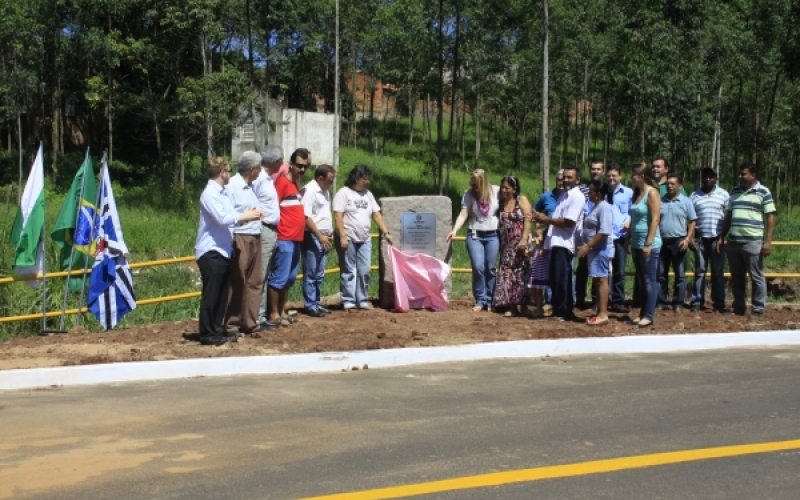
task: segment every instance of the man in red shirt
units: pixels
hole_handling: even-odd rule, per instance
[[[285,310],[285,305],[290,287],[294,284],[298,271],[299,260],[306,222],[304,208],[301,202],[301,196],[297,185],[308,167],[310,159],[307,150],[300,148],[291,155],[289,172],[275,181],[275,185],[280,211],[280,220],[277,226],[277,241],[273,256],[272,270],[268,282],[269,322],[287,326],[292,319],[287,316]]]

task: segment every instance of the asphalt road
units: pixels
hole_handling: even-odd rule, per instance
[[[446,364],[329,374],[189,379],[178,381],[0,392],[0,498],[242,498],[285,499],[397,486],[458,477],[681,450],[800,439],[800,347],[675,354],[576,357]],[[796,449],[422,495],[416,498],[465,499],[595,498],[775,498],[796,499],[800,490],[800,449]]]

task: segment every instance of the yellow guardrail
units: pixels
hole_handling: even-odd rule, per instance
[[[138,300],[136,306],[149,305],[199,297],[201,292],[190,292],[181,294]],[[195,256],[187,256],[178,258],[157,260],[129,264],[132,269],[153,267],[195,261]],[[36,280],[66,277],[68,272],[55,272],[42,275],[19,277],[12,277],[0,278],[0,285],[18,282],[32,281]],[[5,317],[0,317],[0,323],[42,319],[42,313],[31,314]],[[800,279],[800,273],[765,273],[765,278],[786,279]],[[771,244],[776,247],[787,246],[800,246],[800,241],[776,241]],[[89,312],[87,307],[66,310],[63,314],[70,315]],[[472,273],[472,268],[453,268],[451,273]],[[61,315],[61,310],[45,313],[45,317],[57,317]],[[326,269],[325,274],[332,274],[340,272],[340,268]],[[466,236],[455,236],[453,241],[466,241]],[[73,272],[72,276],[78,277],[83,275],[83,269],[79,272]],[[686,277],[694,277],[694,272],[687,272]],[[378,266],[373,265],[370,270],[378,270]],[[634,276],[633,272],[628,272],[625,276]],[[303,274],[298,274],[297,279],[302,280]],[[725,278],[730,278],[730,273],[724,273]],[[378,235],[373,232],[372,237],[377,239]],[[86,270],[87,275],[91,273],[91,268]],[[671,277],[675,275],[670,273]]]

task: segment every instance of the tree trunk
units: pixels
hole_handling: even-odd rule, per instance
[[[205,108],[204,112],[205,118],[206,140],[207,156],[209,158],[215,156],[213,145],[214,141],[214,136],[211,109],[211,102],[210,93],[207,87],[209,82],[204,81],[204,104]],[[212,75],[212,62],[210,58],[210,49],[208,39],[206,34],[201,34],[200,39],[200,45],[203,67],[203,74],[204,80]],[[183,187],[183,181],[181,178],[181,187]],[[183,166],[181,170],[183,171]]]
[[[761,162],[760,147],[764,144],[766,144],[773,115],[776,97],[782,71],[777,69],[771,93],[770,105],[765,124],[758,143],[757,144],[757,149],[756,153],[757,163]]]
[[[540,172],[543,192],[549,191],[550,161],[549,122],[549,9],[548,0],[543,0],[542,45],[543,62],[542,77],[542,111],[541,144]]]
[[[447,167],[446,177],[443,189],[440,187],[440,194],[449,189],[450,183],[450,176],[452,163],[453,141],[453,131],[456,119],[456,108],[458,88],[458,75],[460,68],[459,50],[460,42],[460,21],[462,4],[461,1],[457,1],[455,14],[456,18],[453,72],[451,86],[451,108],[449,129],[448,136],[448,144]]]
[[[476,105],[473,114],[474,118],[473,119],[475,130],[475,146],[474,167],[475,169],[480,168],[481,140],[482,107],[480,92],[476,97]]]
[[[414,98],[413,89],[413,85],[409,83],[409,90],[408,88],[409,98],[409,146],[413,146],[414,130],[414,123],[416,108],[416,101]]]
[[[57,182],[58,176],[58,146],[60,142],[60,125],[61,121],[60,114],[60,79],[59,79],[51,97],[51,105],[52,109],[51,126],[52,162],[53,183]]]
[[[438,69],[439,85],[437,99],[437,150],[438,170],[437,174],[438,182],[437,184],[439,195],[443,195],[443,144],[442,140],[443,130],[443,113],[444,91],[444,0],[439,0],[438,21]]]

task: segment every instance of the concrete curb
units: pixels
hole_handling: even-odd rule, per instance
[[[510,358],[525,358],[588,354],[660,353],[680,351],[692,351],[744,347],[757,347],[787,345],[800,345],[800,330],[707,334],[663,335],[516,341],[450,346],[360,351],[241,357],[232,357],[104,364],[95,365],[11,370],[0,371],[0,390],[11,390],[53,386],[65,386],[219,376],[335,372],[368,365],[370,369],[433,363]]]

